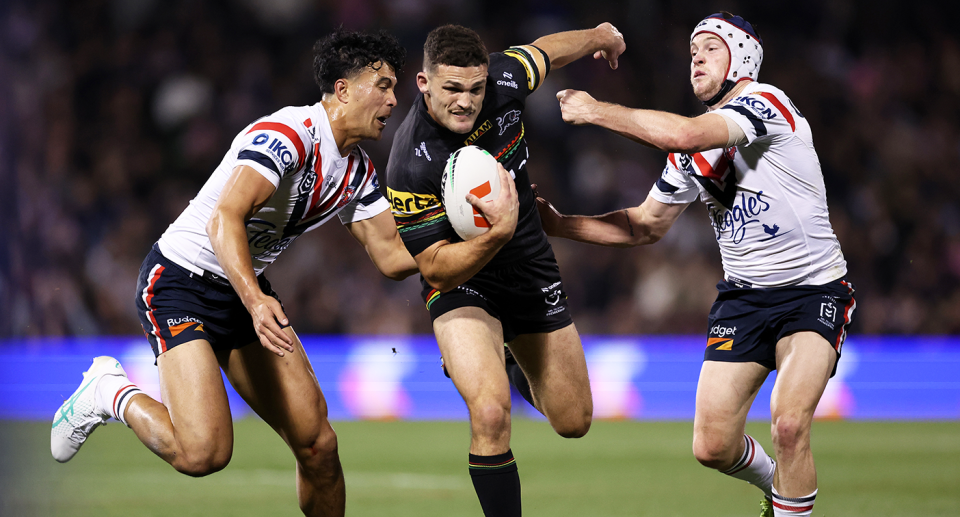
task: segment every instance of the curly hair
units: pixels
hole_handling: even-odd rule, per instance
[[[395,37],[383,30],[373,33],[346,31],[339,27],[336,31],[317,41],[313,48],[314,57],[313,62],[314,78],[323,93],[333,93],[336,80],[352,76],[369,66],[379,70],[379,63],[387,63],[399,74],[405,63],[406,51]]]
[[[489,56],[484,44],[476,32],[468,28],[457,25],[444,25],[433,30],[428,34],[424,47],[424,69],[432,72],[438,64],[460,67],[471,67],[489,64]]]

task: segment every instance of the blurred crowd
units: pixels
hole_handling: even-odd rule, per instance
[[[601,100],[695,116],[704,110],[689,89],[689,33],[700,18],[724,8],[753,21],[764,41],[765,57],[759,78],[784,90],[811,124],[827,186],[831,217],[857,288],[858,318],[853,333],[940,334],[960,332],[960,39],[953,21],[958,7],[913,1],[907,11],[891,1],[815,0],[789,8],[763,1],[712,2],[531,0],[5,0],[0,9],[0,337],[139,333],[133,300],[139,265],[155,240],[179,214],[220,161],[234,135],[252,120],[288,105],[314,104],[321,98],[312,78],[312,42],[336,27],[389,30],[408,50],[408,66],[399,76],[399,104],[381,142],[361,144],[384,171],[393,133],[411,105],[425,36],[434,26],[453,22],[476,28],[492,52],[531,41],[544,34],[612,22],[623,32],[628,48],[615,72],[602,61],[584,59],[552,73],[540,91],[530,97],[524,122],[531,151],[530,173],[543,195],[565,213],[597,214],[641,203],[662,169],[666,155],[594,128],[570,127],[562,122],[554,93],[565,88],[585,89]],[[585,334],[702,333],[721,271],[718,248],[703,205],[694,203],[660,244],[625,250],[553,241],[578,329]],[[300,333],[404,334],[431,332],[416,277],[397,283],[380,277],[359,245],[335,221],[302,237],[266,272]]]

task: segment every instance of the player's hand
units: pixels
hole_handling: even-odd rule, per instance
[[[254,327],[263,347],[283,358],[285,352],[294,352],[293,339],[282,329],[281,325],[288,325],[289,321],[285,314],[279,301],[263,293],[257,300],[248,306],[253,322]]]
[[[497,166],[500,179],[500,192],[497,198],[492,200],[483,200],[472,194],[466,194],[466,201],[485,217],[491,226],[489,233],[493,237],[505,242],[512,238],[516,228],[519,212],[519,205],[518,196],[514,180],[498,161]]]
[[[578,125],[589,124],[587,117],[598,103],[592,96],[585,92],[577,90],[568,90],[560,90],[556,95],[560,105],[562,119],[569,124]]]
[[[562,224],[563,215],[548,201],[539,195],[536,184],[531,184],[536,201],[538,211],[540,215],[542,228],[548,236],[559,236],[559,231]]]
[[[624,52],[626,48],[623,36],[612,24],[605,22],[597,26],[596,30],[600,32],[603,43],[601,49],[594,53],[594,59],[606,59],[613,70],[618,69],[618,57]]]

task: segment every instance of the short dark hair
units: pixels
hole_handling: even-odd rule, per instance
[[[471,29],[462,26],[450,24],[438,27],[428,34],[424,47],[424,70],[432,71],[438,65],[446,65],[460,67],[471,67],[489,64],[489,57],[485,46],[477,33]]]
[[[350,77],[369,66],[373,66],[380,62],[386,63],[393,67],[395,72],[399,73],[405,63],[406,51],[395,37],[383,30],[373,33],[347,31],[340,28],[317,41],[313,48],[314,60],[313,58],[314,78],[323,93],[333,93],[336,80]]]

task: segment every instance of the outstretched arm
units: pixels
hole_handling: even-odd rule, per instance
[[[559,68],[585,56],[593,54],[595,59],[604,59],[608,61],[612,69],[616,69],[618,65],[618,58],[625,50],[625,43],[622,35],[611,23],[605,22],[595,28],[584,30],[562,32],[544,36],[534,41],[532,45],[544,51],[549,58],[551,68]]]
[[[661,111],[634,109],[615,104],[598,101],[584,91],[562,90],[557,94],[564,122],[576,125],[590,124],[605,128],[640,143],[669,152],[693,153],[709,149],[723,148],[740,143],[743,133],[735,123],[728,123],[726,117],[713,113],[708,113],[692,118]],[[731,130],[738,133],[732,135]]]
[[[405,247],[399,235],[394,218],[388,209],[371,218],[346,224],[346,228],[364,248],[374,264],[383,275],[393,280],[401,280],[417,272],[417,264]]]
[[[544,230],[550,236],[560,237],[582,242],[613,247],[629,247],[654,243],[661,239],[689,204],[666,204],[649,197],[639,206],[621,210],[597,216],[571,216],[562,214],[542,197],[537,197],[538,210],[540,214]]]

